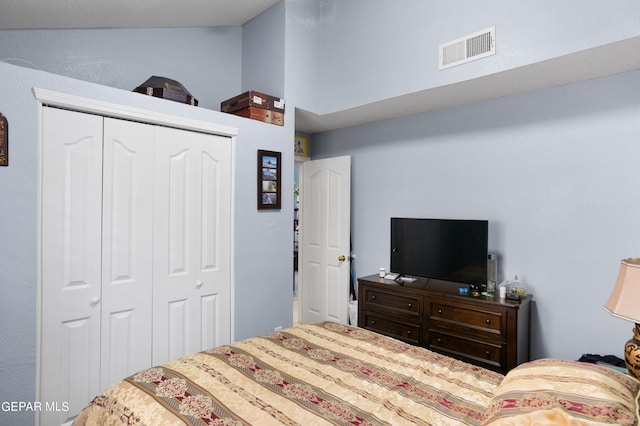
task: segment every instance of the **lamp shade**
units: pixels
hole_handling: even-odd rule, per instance
[[[622,259],[617,282],[604,308],[616,316],[633,322],[640,323],[640,258]]]

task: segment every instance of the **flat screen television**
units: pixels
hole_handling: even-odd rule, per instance
[[[419,218],[391,218],[391,235],[390,268],[391,273],[485,286],[487,282],[488,227],[488,220],[433,219]]]

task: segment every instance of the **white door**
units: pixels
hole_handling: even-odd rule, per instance
[[[300,296],[303,322],[326,320],[347,323],[350,282],[350,180],[351,158],[347,156],[306,162],[300,167],[301,193],[301,203],[299,207],[300,235],[299,271],[300,275]]]
[[[129,121],[104,118],[103,198],[102,293],[101,378],[100,389],[104,388],[140,370],[151,366],[152,324],[152,261],[153,172],[154,126]]]
[[[42,118],[43,134],[42,138],[41,207],[41,271],[40,302],[41,308],[39,390],[38,401],[68,402],[68,411],[40,411],[42,425],[62,424],[75,417],[100,389],[101,239],[102,215],[102,186],[103,118],[98,116],[44,107]]]
[[[69,411],[45,410],[41,412],[41,424],[63,424],[77,414],[99,390],[151,364],[151,254],[152,249],[151,220],[152,208],[153,130],[150,126],[126,121],[107,119],[94,115],[43,107],[42,184],[42,265],[41,282],[40,401],[69,402]]]
[[[156,132],[154,243],[154,292],[153,299],[154,323],[153,363],[158,364],[194,352],[230,342],[231,266],[231,145],[230,138],[166,128],[158,128]]]
[[[227,138],[107,118],[96,115],[44,107],[42,113],[42,147],[40,218],[39,320],[37,388],[37,400],[52,404],[38,414],[38,422],[44,425],[69,424],[85,405],[104,387],[150,365],[156,358],[152,352],[155,344],[186,353],[230,342],[231,331],[231,139]],[[192,279],[188,293],[189,317],[180,322],[180,301],[184,293],[172,293],[160,284],[158,293],[153,287],[155,277],[188,275]],[[152,293],[167,296],[158,307]],[[154,172],[157,157],[164,169]],[[154,326],[155,317],[165,322]],[[190,343],[179,347],[180,340]],[[157,216],[160,224],[153,227]]]

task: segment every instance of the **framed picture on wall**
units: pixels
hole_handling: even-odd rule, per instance
[[[8,122],[6,118],[0,113],[0,166],[8,166]]]
[[[309,148],[308,137],[301,135],[295,135],[294,146],[294,152],[295,156],[304,157],[309,157]]]
[[[258,183],[257,187],[258,197],[258,209],[281,209],[281,152],[258,150]]]

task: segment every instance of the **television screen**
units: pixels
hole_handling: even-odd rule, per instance
[[[409,218],[391,218],[391,240],[390,269],[392,273],[479,285],[487,285],[488,225],[488,220],[431,219]]]

